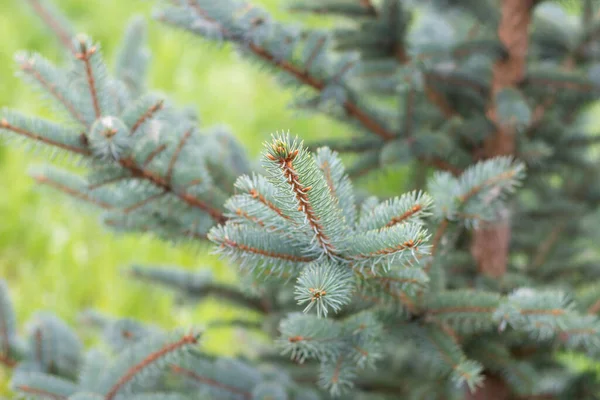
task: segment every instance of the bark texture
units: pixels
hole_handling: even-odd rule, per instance
[[[480,388],[472,394],[467,388],[465,400],[509,400],[511,397],[511,395],[508,387],[503,379],[494,375],[486,375],[486,378],[484,382],[484,386]]]
[[[529,32],[533,10],[536,0],[501,0],[501,17],[498,29],[498,36],[507,51],[507,57],[496,62],[493,71],[491,94],[486,114],[490,121],[495,123],[496,133],[485,141],[481,152],[484,159],[502,155],[511,155],[515,153],[515,132],[512,126],[502,124],[497,115],[496,95],[503,89],[514,87],[522,81],[526,72],[526,59],[529,41]],[[473,234],[471,245],[471,252],[481,274],[492,277],[500,277],[504,275],[507,269],[509,251],[511,236],[510,211],[506,210],[499,221],[493,224],[482,224]],[[500,377],[490,374],[486,374],[483,386],[473,393],[467,390],[465,396],[465,400],[507,400],[511,398],[510,388],[505,380]]]
[[[498,29],[498,36],[507,51],[507,57],[496,62],[494,67],[491,88],[491,95],[486,113],[489,120],[495,124],[496,132],[484,142],[482,153],[483,158],[489,158],[502,155],[510,155],[515,153],[515,132],[512,126],[500,123],[497,113],[496,96],[501,90],[516,86],[524,77],[526,70],[526,59],[529,41],[529,31],[535,0],[501,0],[501,17]],[[478,266],[480,273],[493,277],[500,277],[506,272],[511,232],[509,218],[506,216],[494,224],[484,224],[474,231],[471,252]]]

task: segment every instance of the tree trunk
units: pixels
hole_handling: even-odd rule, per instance
[[[526,60],[529,38],[529,29],[535,0],[501,0],[501,17],[498,28],[498,36],[507,51],[507,57],[498,60],[494,66],[490,97],[486,114],[489,119],[495,126],[497,132],[484,142],[481,154],[484,159],[502,155],[511,155],[515,153],[515,133],[513,127],[503,123],[498,118],[495,100],[496,96],[501,90],[516,86],[523,78],[526,71]],[[493,277],[500,277],[506,272],[511,231],[507,216],[494,224],[484,224],[474,231],[471,251],[481,274]]]
[[[501,378],[494,375],[486,375],[483,384],[484,385],[474,392],[473,393],[466,389],[465,400],[510,400],[510,391],[505,381]]]
[[[496,95],[504,89],[517,86],[524,78],[526,70],[526,61],[529,39],[529,30],[534,6],[537,0],[501,0],[501,16],[498,28],[498,36],[507,51],[507,57],[498,60],[494,66],[491,88],[491,94],[485,116],[495,125],[495,133],[485,141],[479,154],[485,159],[502,155],[513,155],[515,151],[515,132],[513,127],[501,122],[497,113]],[[501,277],[506,273],[511,239],[510,210],[506,209],[495,224],[483,224],[474,231],[471,246],[471,252],[481,274],[492,277]],[[500,376],[487,373],[482,387],[472,393],[467,389],[465,395],[465,400],[508,400],[511,396],[511,391],[507,382]]]

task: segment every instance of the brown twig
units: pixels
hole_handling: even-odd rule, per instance
[[[190,379],[199,383],[207,385],[232,393],[232,394],[241,396],[245,399],[251,399],[252,396],[251,393],[237,387],[223,383],[211,378],[205,377],[200,375],[196,372],[176,365],[171,365],[171,369],[174,373],[182,375]]]
[[[300,69],[295,65],[287,61],[277,59],[274,55],[264,48],[251,42],[247,48],[258,57],[279,68],[293,76],[301,82],[309,86],[318,91],[322,91],[327,87],[325,83],[308,73],[306,69]],[[352,116],[360,122],[364,127],[385,140],[390,140],[395,137],[394,133],[390,131],[350,100],[346,100],[343,104],[344,109]],[[194,2],[190,1],[189,6],[194,9],[201,18],[215,22],[207,16],[205,12]],[[222,25],[220,28],[225,37],[232,36]]]
[[[183,191],[179,191],[173,188],[169,182],[164,178],[147,169],[139,167],[133,159],[127,158],[120,161],[121,166],[128,169],[134,177],[145,179],[167,192],[171,192],[180,199],[192,207],[201,209],[210,215],[217,223],[224,223],[226,218],[221,211],[200,200],[192,195]]]
[[[146,198],[130,206],[127,207],[122,211],[126,214],[130,213],[146,205],[151,202],[160,198],[164,196],[169,193],[166,191],[162,191]]]
[[[76,58],[84,63],[85,72],[86,74],[89,91],[91,97],[96,118],[99,118],[102,114],[99,103],[98,95],[96,85],[96,79],[92,71],[91,58],[96,51],[95,45],[88,49],[84,40],[81,40],[79,52],[75,54]]]
[[[179,142],[177,147],[174,152],[170,160],[166,177],[167,182],[171,183],[174,169],[176,163],[182,150],[193,131],[193,129],[190,129],[184,133]]]
[[[42,175],[34,175],[33,178],[39,183],[45,184],[65,193],[75,198],[88,202],[97,206],[104,209],[113,209],[114,207],[110,204],[94,198],[82,192],[77,191],[69,187],[49,178],[48,176]]]
[[[313,259],[309,257],[297,256],[289,254],[278,253],[257,248],[236,242],[230,239],[224,239],[221,245],[223,247],[228,246],[226,247],[236,248],[242,251],[250,253],[258,254],[268,258],[280,259],[282,260],[296,262],[303,262],[307,263],[313,261]]]
[[[326,253],[333,254],[337,254],[336,250],[331,243],[319,218],[314,210],[308,194],[312,187],[307,187],[300,182],[300,178],[294,166],[294,160],[298,154],[298,150],[291,152],[287,151],[283,146],[280,146],[276,143],[272,146],[277,147],[277,154],[280,154],[279,158],[267,153],[268,159],[278,164],[287,182],[290,186],[298,202],[298,210],[303,212],[310,226],[315,233],[315,237],[320,245]]]
[[[33,9],[44,22],[55,34],[63,45],[69,50],[74,53],[75,51],[74,46],[73,48],[72,38],[68,31],[61,26],[60,22],[55,19],[54,18],[47,9],[46,9],[40,4],[39,0],[27,0]]]
[[[16,388],[17,391],[24,392],[32,395],[39,396],[43,396],[44,398],[48,398],[56,400],[66,400],[69,398],[66,396],[64,396],[41,389],[25,385],[18,385]]]
[[[54,97],[60,103],[65,107],[71,116],[81,123],[83,126],[87,126],[87,123],[81,114],[77,110],[75,106],[69,101],[59,92],[56,89],[56,85],[53,83],[47,81],[34,67],[32,60],[27,60],[20,65],[22,71],[23,71],[31,76]]]
[[[402,215],[393,217],[385,226],[385,228],[388,228],[401,223],[404,222],[404,221],[417,213],[422,210],[422,206],[419,204],[415,204],[415,205],[405,212]]]
[[[143,168],[145,168],[151,163],[153,159],[161,153],[167,148],[166,144],[162,144],[152,151],[143,162]]]
[[[147,368],[153,365],[157,360],[161,359],[185,346],[196,344],[198,339],[196,335],[184,335],[182,338],[175,342],[166,345],[160,349],[150,354],[140,362],[131,367],[127,371],[111,388],[105,396],[105,400],[113,400],[121,389],[137,375]]]
[[[150,119],[159,111],[163,108],[164,102],[163,100],[159,100],[159,101],[147,109],[145,113],[141,115],[132,127],[130,131],[130,135],[133,135],[142,124],[149,119]]]
[[[76,153],[88,156],[92,154],[90,150],[86,148],[81,148],[72,146],[62,143],[51,140],[43,136],[25,129],[15,126],[11,124],[3,117],[0,121],[0,129],[5,129],[26,137],[33,140],[37,141],[56,147]]]

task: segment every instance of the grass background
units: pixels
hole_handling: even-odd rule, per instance
[[[0,147],[0,277],[8,280],[20,324],[39,309],[51,310],[73,324],[80,310],[91,307],[116,316],[131,316],[167,327],[190,325],[233,314],[231,310],[213,301],[191,308],[174,308],[172,295],[121,277],[120,268],[131,263],[176,265],[188,268],[209,268],[221,280],[234,280],[234,270],[209,254],[209,246],[199,250],[176,248],[149,237],[123,235],[117,236],[102,227],[94,214],[67,201],[62,194],[37,188],[27,174],[28,165],[47,161],[43,156],[33,154],[17,147]],[[276,130],[288,130],[307,139],[323,136],[329,137],[346,133],[343,127],[322,117],[299,115],[287,107],[294,94],[280,87],[271,75],[240,59],[227,48],[219,48],[150,20],[152,0],[55,0],[56,4],[70,17],[78,30],[87,33],[100,43],[108,60],[112,59],[128,20],[135,14],[142,14],[149,19],[149,37],[153,60],[150,71],[150,86],[171,95],[179,104],[192,104],[200,113],[204,124],[227,123],[253,156],[258,156],[263,140]],[[8,106],[27,113],[49,116],[48,111],[33,92],[14,76],[13,54],[23,49],[36,51],[53,60],[60,60],[62,54],[54,38],[24,4],[23,0],[0,0],[0,107]],[[225,354],[232,352],[231,333],[217,331],[206,338],[207,349]],[[285,20],[296,19],[282,11],[279,0],[254,0],[272,10],[278,18]],[[402,171],[385,179],[391,193],[400,185]],[[7,377],[0,368],[0,394],[7,383]],[[308,24],[321,23],[313,17],[301,21]],[[382,181],[371,181],[369,187],[382,187]]]

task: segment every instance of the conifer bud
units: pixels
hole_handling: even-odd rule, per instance
[[[118,118],[112,116],[108,116],[97,119],[92,126],[89,137],[89,141],[94,155],[102,159],[111,159],[116,161],[120,160],[129,155],[131,149],[131,145],[129,135],[129,131],[125,124]]]

